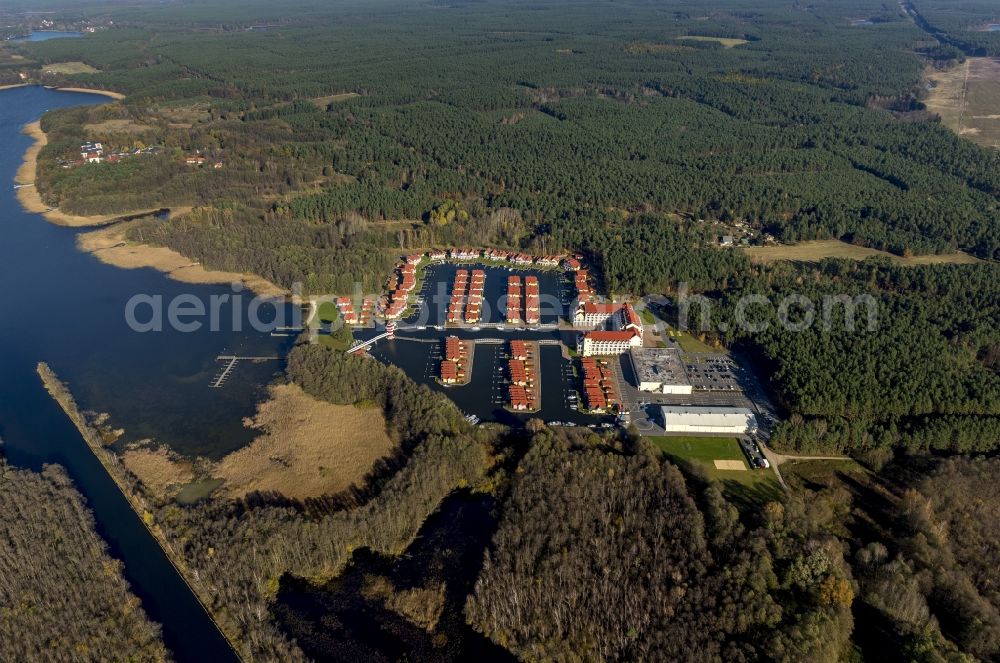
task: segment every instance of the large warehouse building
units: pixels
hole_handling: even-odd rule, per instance
[[[687,376],[679,350],[672,348],[646,348],[636,347],[629,351],[631,361],[637,384],[638,389],[642,391],[669,394],[692,394],[692,386]]]
[[[745,434],[754,432],[757,427],[756,418],[752,411],[746,408],[732,407],[662,406],[661,410],[664,430],[669,433],[706,433],[729,434]]]

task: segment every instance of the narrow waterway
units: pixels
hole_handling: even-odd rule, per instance
[[[126,429],[125,442],[149,437],[169,444],[183,453],[219,456],[246,443],[252,434],[240,422],[252,413],[266,382],[283,367],[281,361],[241,362],[223,388],[211,389],[208,384],[220,367],[216,355],[284,356],[290,339],[233,327],[233,314],[246,315],[249,298],[224,306],[220,319],[230,321],[215,332],[206,324],[198,331],[134,332],[125,321],[125,305],[136,294],[159,298],[164,307],[181,295],[209,302],[212,296],[233,295],[230,287],[181,285],[152,270],[119,270],[76,250],[76,230],[53,226],[38,215],[24,212],[16,200],[12,179],[31,140],[20,132],[22,126],[54,108],[106,102],[106,97],[29,87],[0,91],[0,134],[4,147],[0,156],[0,281],[4,298],[0,320],[0,434],[6,442],[5,454],[16,465],[37,469],[49,462],[65,466],[95,513],[98,529],[125,566],[125,574],[149,615],[163,626],[165,640],[178,661],[235,661],[235,655],[62,412],[44,390],[34,370],[39,361],[46,361],[71,387],[82,407],[110,413],[113,425]]]

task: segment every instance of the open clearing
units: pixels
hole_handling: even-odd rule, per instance
[[[728,38],[704,36],[684,35],[686,36],[677,37],[677,39],[690,41],[713,42],[719,43],[726,48],[732,48],[739,45],[750,43],[746,40],[737,38]]]
[[[698,466],[708,478],[720,481],[727,496],[739,505],[749,507],[777,498],[782,493],[773,471],[761,469],[749,470],[737,438],[729,437],[650,436],[643,438],[651,441],[669,458],[681,465],[687,464]]]
[[[89,133],[111,134],[114,133],[141,133],[147,131],[153,130],[153,127],[127,119],[112,119],[97,123],[93,123],[84,125],[84,129]]]
[[[779,261],[817,262],[825,258],[842,258],[861,260],[871,257],[886,257],[901,265],[949,264],[969,264],[979,262],[974,256],[961,252],[947,254],[904,257],[862,246],[858,246],[837,240],[813,240],[791,245],[785,245],[742,248],[750,257],[752,262],[764,264]]]
[[[321,97],[313,98],[312,101],[320,108],[325,110],[329,104],[343,101],[361,96],[361,95],[355,92],[347,92]]]
[[[54,63],[43,66],[46,73],[67,74],[65,75],[79,74],[98,73],[99,70],[85,63],[77,61],[67,61],[69,62]]]
[[[1000,149],[1000,58],[967,58],[964,63],[946,71],[929,70],[926,74],[926,79],[932,86],[925,101],[928,110],[940,115],[943,123],[957,133],[981,145]]]
[[[271,389],[271,399],[259,405],[256,417],[247,423],[263,432],[250,445],[224,457],[213,470],[213,476],[224,480],[223,492],[232,497],[240,497],[255,491],[274,491],[295,500],[335,493],[360,483],[378,460],[393,452],[395,445],[387,434],[383,414],[378,408],[360,408],[317,400],[295,385],[281,385]]]

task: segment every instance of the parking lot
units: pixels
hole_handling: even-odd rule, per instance
[[[717,354],[682,354],[686,366],[697,366],[698,383],[692,380],[694,391],[690,394],[667,394],[639,391],[636,386],[637,382],[629,357],[626,353],[612,363],[622,400],[630,414],[630,420],[642,435],[666,435],[660,420],[659,405],[719,406],[752,408],[756,413],[760,411],[755,402],[748,397],[744,389],[755,382],[749,370],[743,368],[727,355]],[[698,384],[714,386],[712,388],[698,388]]]
[[[695,392],[708,391],[741,392],[738,373],[744,370],[740,367],[729,356],[722,354],[700,354],[682,354],[685,365],[687,376]]]

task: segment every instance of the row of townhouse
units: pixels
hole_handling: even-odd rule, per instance
[[[599,362],[591,357],[585,357],[580,360],[583,373],[583,395],[586,407],[591,410],[603,411],[620,405],[620,400],[617,390],[612,370],[606,362]]]
[[[508,404],[511,409],[517,411],[538,410],[538,400],[539,386],[536,382],[534,358],[530,347],[526,342],[518,340],[511,340],[509,346],[510,357],[508,361],[508,374],[510,383],[508,389]]]
[[[447,321],[452,324],[459,324],[463,322],[467,324],[475,324],[479,322],[482,314],[483,296],[485,285],[485,270],[472,270],[470,281],[468,270],[458,269],[456,273],[448,308]]]
[[[540,320],[540,286],[536,276],[525,276],[522,289],[522,280],[518,275],[508,276],[508,282],[506,304],[506,321],[517,324],[523,321],[528,324],[538,324]]]
[[[468,367],[468,348],[465,342],[454,336],[447,336],[444,341],[443,359],[440,363],[439,373],[442,384],[455,384],[465,380]]]

